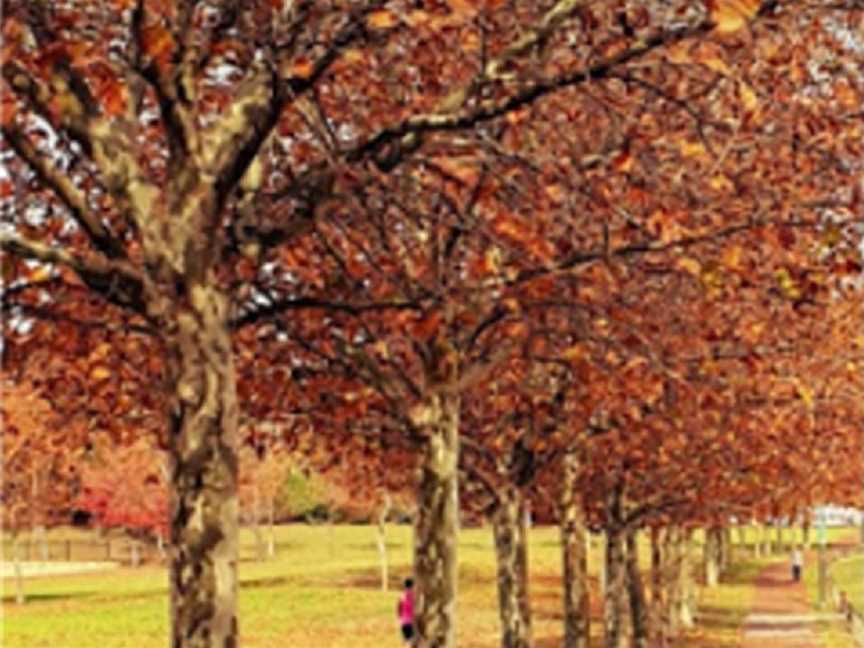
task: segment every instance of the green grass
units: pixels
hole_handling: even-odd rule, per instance
[[[388,544],[391,562],[391,591],[380,591],[375,529],[367,526],[316,526],[294,525],[277,529],[277,558],[267,562],[241,561],[239,607],[241,643],[245,648],[263,648],[273,646],[313,646],[317,648],[375,648],[399,645],[394,611],[400,580],[411,571],[411,529],[406,526],[388,526]],[[168,582],[165,567],[151,566],[85,575],[29,579],[24,585],[30,600],[22,606],[14,604],[14,582],[4,581],[3,647],[10,648],[163,648],[168,636]],[[460,536],[460,569],[458,623],[459,647],[492,648],[500,643],[491,529],[465,529]],[[533,528],[530,541],[531,587],[535,634],[538,648],[559,646],[562,633],[560,559],[557,528]],[[738,550],[744,561],[719,588],[703,593],[704,631],[693,633],[679,646],[731,646],[741,620],[749,609],[750,581],[758,565],[746,559],[750,552]],[[240,541],[245,547],[253,545],[252,535],[245,531]],[[595,574],[597,551],[593,551],[589,571]],[[599,635],[600,623],[594,623],[594,632]],[[642,553],[643,565],[647,565],[647,553]],[[700,643],[708,635],[711,643]]]
[[[864,613],[864,555],[854,555],[840,560],[832,566],[830,573],[835,585],[838,589],[846,592],[849,600],[856,609]]]
[[[274,646],[369,647],[399,645],[394,613],[399,581],[410,572],[411,530],[405,526],[388,527],[392,590],[381,593],[374,529],[361,526],[291,526],[277,529],[278,558],[268,562],[241,561],[239,610],[242,646],[253,648]],[[31,579],[24,586],[31,601],[20,607],[9,601],[14,594],[13,582],[5,581],[3,645],[9,648],[89,648],[164,647],[168,631],[167,575],[164,568],[151,566],[134,570],[126,568],[94,575]],[[460,646],[495,646],[499,640],[491,533],[489,528],[463,531],[460,550]],[[538,639],[560,636],[560,592],[557,529],[545,528],[532,531],[532,582]],[[251,536],[244,535],[243,544],[252,544]]]

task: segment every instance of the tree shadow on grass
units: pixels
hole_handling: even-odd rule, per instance
[[[25,590],[25,602],[23,606],[31,603],[50,602],[80,599],[93,597],[98,592],[92,591],[81,591],[54,593],[30,593]],[[13,594],[5,594],[1,600],[4,606],[9,605],[16,605],[16,596]]]
[[[726,608],[710,606],[701,606],[697,612],[696,621],[699,626],[707,631],[735,631],[739,629],[741,624],[740,614],[734,610]]]
[[[315,584],[342,588],[346,587],[373,590],[381,590],[381,573],[379,567],[345,569],[340,574],[328,577],[324,583],[319,579],[311,579]],[[466,584],[487,586],[495,583],[494,573],[467,565],[460,565],[458,579],[460,584]],[[404,579],[411,576],[411,566],[404,564],[390,564],[388,578],[388,589],[397,590],[402,589]]]
[[[267,588],[282,586],[288,583],[290,579],[285,576],[278,576],[274,577],[255,578],[245,579],[241,578],[239,581],[239,586],[244,589]]]

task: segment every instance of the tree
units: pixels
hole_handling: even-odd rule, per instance
[[[141,439],[135,443],[118,449],[103,442],[95,451],[82,470],[80,493],[76,501],[77,507],[90,513],[93,525],[104,530],[120,529],[132,537],[132,563],[137,566],[139,559],[139,541],[143,539],[155,539],[161,548],[169,535],[168,492],[165,467],[166,459],[164,453],[154,448],[151,440]]]
[[[274,528],[277,502],[278,497],[292,468],[291,456],[278,444],[278,439],[274,440],[272,430],[261,430],[249,437],[249,444],[240,449],[239,493],[241,517],[251,523],[256,537],[258,559],[273,558],[276,553]],[[259,527],[262,520],[266,520],[269,532],[266,547]]]
[[[19,604],[25,601],[21,568],[19,534],[26,530],[44,529],[63,520],[68,513],[79,478],[77,463],[83,451],[83,445],[76,447],[76,441],[81,439],[80,429],[64,424],[39,389],[25,375],[25,380],[13,380],[7,374],[2,377],[3,398],[0,402],[3,432],[3,465],[2,496],[3,528],[10,534],[13,544],[13,559],[16,569],[16,599]]]
[[[838,106],[858,92],[847,86],[828,89],[824,103],[783,102],[783,119],[755,94],[795,96],[810,53],[784,46],[794,59],[765,69],[789,32],[823,40],[816,16],[846,8],[820,2],[803,12],[776,2],[657,3],[596,8],[565,0],[553,4],[451,3],[414,10],[383,0],[360,3],[176,3],[165,0],[107,0],[98,4],[10,2],[3,20],[3,136],[17,181],[3,180],[4,216],[13,228],[0,236],[6,256],[4,301],[13,318],[9,363],[36,345],[65,349],[63,319],[112,330],[128,342],[146,335],[166,403],[160,430],[172,462],[172,640],[175,646],[235,645],[236,615],[238,373],[264,374],[273,364],[239,329],[277,336],[261,323],[287,311],[288,329],[303,329],[299,308],[330,333],[336,325],[323,312],[406,314],[394,323],[420,340],[413,370],[423,389],[410,395],[409,429],[418,433],[424,466],[419,492],[418,611],[421,640],[434,647],[454,644],[455,560],[454,551],[460,395],[470,367],[490,359],[474,347],[490,320],[504,336],[520,330],[505,296],[493,288],[528,283],[545,273],[578,271],[605,260],[697,245],[769,222],[813,228],[828,202],[843,216],[853,202],[851,172],[830,162],[857,142],[853,126],[824,119],[823,104]],[[473,271],[483,290],[400,294],[401,282],[363,281],[391,269],[428,271],[465,232],[479,232],[442,277]],[[764,144],[755,134],[763,124],[791,124],[790,116],[832,136],[829,152],[809,132],[803,153],[789,128],[772,131]],[[355,234],[388,228],[388,258],[364,256]],[[761,48],[753,58],[734,61],[721,45],[751,35]],[[467,147],[469,164],[437,164],[452,180],[442,184],[423,157],[449,157]],[[734,67],[754,84],[693,78],[688,67],[710,70],[719,78]],[[746,155],[724,153],[731,127],[752,147]],[[426,259],[413,247],[423,231],[440,252]],[[93,381],[112,379],[97,369],[117,360],[109,353],[101,365],[86,365],[83,374]],[[716,106],[742,114],[733,127],[714,116]],[[678,173],[684,167],[708,200],[700,202]],[[324,258],[343,268],[341,284],[323,272]],[[801,186],[787,180],[804,165],[811,181]],[[688,108],[692,94],[701,111],[695,126]],[[414,238],[398,242],[399,225],[407,225]],[[558,138],[563,121],[578,137]],[[442,219],[438,227],[426,227],[419,216]],[[392,198],[402,215],[379,208]],[[54,321],[48,327],[30,324],[35,316]],[[670,109],[647,110],[657,99]],[[548,160],[571,160],[561,170]],[[457,316],[452,304],[471,305]],[[493,159],[494,179],[483,169]],[[454,334],[470,328],[467,341]]]

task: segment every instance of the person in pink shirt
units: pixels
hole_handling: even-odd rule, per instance
[[[397,613],[405,646],[411,646],[414,635],[414,605],[413,580],[409,578],[404,581],[404,590],[399,600],[397,607]]]

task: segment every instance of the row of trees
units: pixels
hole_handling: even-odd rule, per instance
[[[3,19],[3,155],[11,174],[0,178],[7,370],[36,376],[52,407],[87,429],[111,430],[118,446],[152,434],[169,454],[173,646],[236,645],[237,467],[241,416],[281,430],[286,444],[323,468],[351,466],[356,482],[370,489],[404,489],[418,472],[415,561],[420,645],[454,646],[459,504],[494,519],[505,645],[530,644],[519,521],[526,500],[558,510],[564,531],[568,646],[583,642],[584,527],[604,528],[609,538],[607,578],[624,583],[626,544],[635,529],[723,524],[731,514],[763,517],[804,508],[813,500],[849,500],[860,492],[859,462],[837,466],[832,458],[860,454],[859,222],[860,200],[860,9],[855,2],[708,1],[406,2],[326,2],[116,0],[9,4]],[[607,643],[615,646],[619,626],[611,593],[607,601]]]

